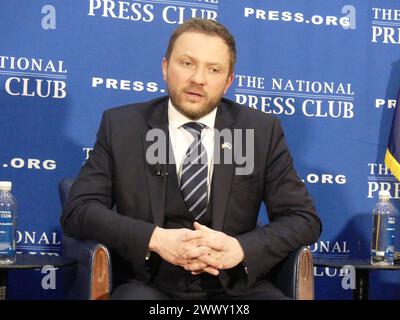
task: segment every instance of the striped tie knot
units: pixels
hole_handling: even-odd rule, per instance
[[[201,135],[201,131],[207,126],[203,124],[198,122],[187,122],[189,123],[185,123],[182,127],[192,134],[192,135],[195,139],[199,139]]]

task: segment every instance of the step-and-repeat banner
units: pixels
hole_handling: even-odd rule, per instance
[[[61,254],[60,206],[57,186],[62,177],[75,177],[90,153],[103,111],[112,107],[151,99],[167,93],[161,72],[161,63],[171,32],[186,19],[193,17],[215,19],[226,25],[236,38],[238,54],[234,83],[226,96],[244,105],[275,116],[281,119],[299,176],[303,179],[314,199],[324,227],[320,240],[310,247],[315,257],[336,258],[361,258],[369,256],[372,220],[370,215],[380,190],[388,190],[399,208],[400,184],[388,171],[383,161],[400,81],[400,0],[257,0],[114,0],[41,0],[29,1],[16,0],[0,2],[0,180],[11,180],[19,206],[18,233],[18,251],[38,255]],[[46,270],[12,271],[9,276],[8,297],[18,299],[45,299],[62,298],[62,278],[58,277],[50,284]],[[316,299],[351,299],[351,290],[342,285],[346,272],[329,268],[314,268]],[[370,280],[370,297],[376,299],[400,299],[400,272],[373,271]]]

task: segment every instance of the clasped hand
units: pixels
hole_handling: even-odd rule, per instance
[[[238,240],[223,233],[209,228],[195,221],[194,226],[194,230],[186,229],[165,229],[157,227],[150,241],[149,248],[157,253],[165,260],[175,265],[182,266],[185,270],[190,271],[195,275],[206,272],[215,276],[219,274],[219,270],[232,268],[244,260],[244,254]]]

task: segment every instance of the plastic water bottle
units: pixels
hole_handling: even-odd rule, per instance
[[[376,205],[373,212],[373,223],[371,249],[371,263],[381,265],[394,265],[394,255],[396,250],[395,245],[395,230],[397,211],[390,201],[390,195],[389,191],[379,191],[379,201]]]
[[[11,193],[12,183],[9,181],[0,181],[0,264],[6,264],[15,263],[16,259],[16,231],[17,209],[17,205],[16,200]]]

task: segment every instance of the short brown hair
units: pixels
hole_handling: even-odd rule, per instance
[[[219,37],[225,42],[229,49],[230,56],[229,69],[229,73],[230,75],[233,71],[236,60],[236,47],[234,38],[227,28],[221,24],[213,20],[209,19],[191,18],[179,26],[173,33],[170,38],[165,56],[166,60],[169,61],[174,45],[176,41],[179,36],[186,32],[196,32],[203,33],[209,35],[214,35]]]

